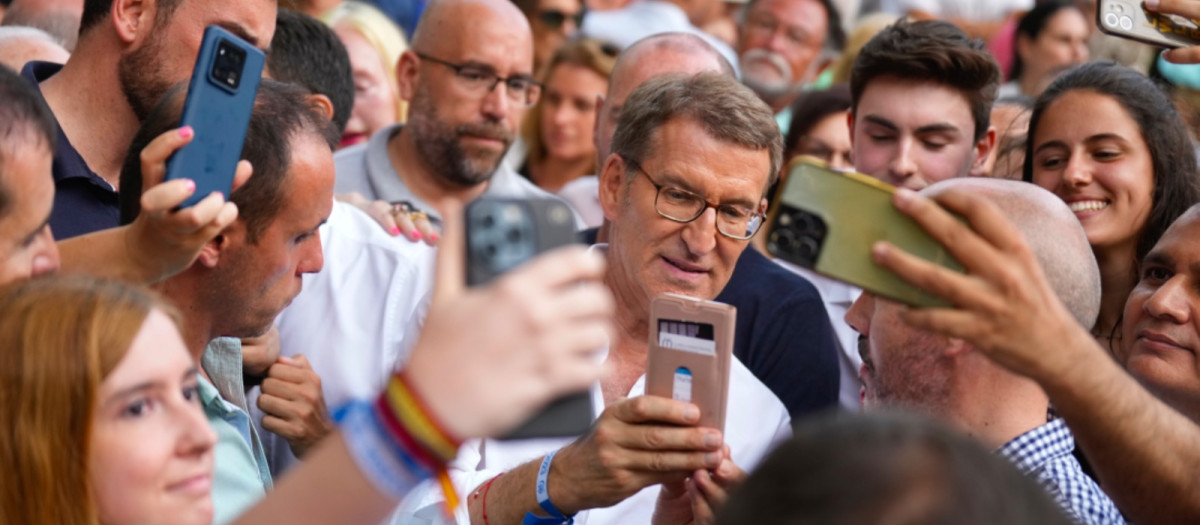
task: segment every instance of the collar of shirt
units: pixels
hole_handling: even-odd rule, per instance
[[[56,182],[74,178],[85,179],[100,187],[115,193],[112,185],[90,169],[83,158],[73,146],[64,132],[56,117],[52,115],[57,133],[57,144],[54,156],[54,163],[53,176]],[[37,93],[41,96],[40,83],[59,72],[64,67],[60,64],[38,61],[33,61],[26,64],[21,72],[21,76],[37,88]]]
[[[1028,431],[1013,439],[997,450],[998,454],[1008,459],[1023,472],[1030,473],[1038,470],[1047,463],[1059,457],[1070,456],[1075,447],[1072,434],[1061,419],[1056,419],[1045,424]]]

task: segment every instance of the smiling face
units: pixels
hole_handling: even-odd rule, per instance
[[[1033,144],[1033,182],[1053,192],[1065,201],[1080,221],[1092,246],[1099,249],[1134,249],[1151,210],[1154,181],[1152,159],[1139,127],[1126,110],[1113,98],[1090,91],[1076,90],[1062,95],[1045,109],[1036,129],[1030,131]]]
[[[981,173],[994,139],[994,132],[987,133],[978,141],[973,138],[975,125],[967,98],[956,89],[933,82],[903,79],[888,75],[874,78],[866,86],[851,117],[851,130],[854,166],[858,171],[890,184],[918,190],[937,181],[966,176],[977,170]]]
[[[900,320],[899,313],[904,306],[864,291],[846,313],[845,320],[860,334],[859,351],[863,361],[859,373],[862,384],[862,402],[865,409],[898,408],[913,410],[931,410],[950,398],[950,372],[945,363],[946,358],[941,351],[948,345],[944,338],[912,328]]]
[[[1134,377],[1168,403],[1192,417],[1200,412],[1200,330],[1200,246],[1196,241],[1200,233],[1200,210],[1193,208],[1172,225],[1143,260],[1139,273],[1139,281],[1126,301],[1122,331],[1122,346],[1116,357]]]
[[[675,117],[653,132],[649,156],[641,162],[641,170],[636,170],[616,155],[610,157],[601,175],[601,201],[606,217],[612,224],[610,250],[610,281],[617,296],[648,306],[650,298],[661,293],[670,292],[706,299],[715,298],[724,287],[748,241],[734,239],[718,233],[716,226],[716,210],[707,207],[692,223],[680,223],[660,216],[654,207],[657,191],[650,179],[662,185],[680,188],[702,196],[708,203],[741,205],[754,209],[764,206],[763,197],[771,165],[769,151],[750,149],[722,142],[708,135],[699,124],[689,118]]]
[[[197,385],[197,370],[173,322],[162,312],[155,310],[149,314],[127,353],[102,382],[97,392],[88,452],[88,470],[101,523],[108,525],[131,525],[152,523],[207,524],[212,521],[213,509],[210,493],[213,480],[213,448],[216,438],[201,409]]]

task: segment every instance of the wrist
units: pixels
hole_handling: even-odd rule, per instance
[[[549,472],[547,476],[547,489],[550,501],[565,515],[573,515],[590,507],[576,493],[575,488],[583,485],[570,479],[570,474],[573,470],[570,459],[573,451],[574,443],[559,450],[550,466]]]

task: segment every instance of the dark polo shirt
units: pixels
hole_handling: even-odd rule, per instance
[[[53,208],[49,223],[55,238],[59,240],[118,226],[119,220],[119,203],[117,193],[109,183],[90,169],[63,131],[55,118],[58,136],[52,171],[56,190]],[[45,62],[29,62],[22,70],[21,75],[41,92],[39,83],[60,71],[63,65]]]

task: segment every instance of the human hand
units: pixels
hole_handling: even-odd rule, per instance
[[[335,198],[340,201],[354,206],[365,212],[379,224],[384,230],[393,236],[403,236],[409,240],[415,242],[423,240],[428,246],[436,246],[440,238],[437,229],[423,212],[407,210],[402,205],[396,205],[380,200],[371,201],[359,193],[354,192],[346,194],[339,194]]]
[[[566,514],[586,509],[611,506],[654,484],[680,483],[695,471],[720,467],[722,460],[723,435],[715,429],[698,427],[700,416],[699,408],[692,404],[655,396],[641,396],[614,402],[608,406],[586,434],[557,453],[551,467],[549,486],[551,500]]]
[[[1200,1],[1194,0],[1145,0],[1144,5],[1148,10],[1160,13],[1180,15],[1190,20],[1200,19]],[[1165,59],[1173,63],[1182,64],[1189,64],[1200,63],[1200,46],[1189,46],[1165,51],[1163,55]]]
[[[905,280],[950,302],[955,308],[932,308],[910,309],[901,312],[901,319],[914,327],[965,340],[1003,366],[1041,382],[1061,377],[1078,357],[1067,349],[1087,348],[1091,337],[1059,300],[1046,278],[1035,256],[1022,236],[986,196],[961,189],[951,189],[931,199],[901,188],[895,193],[894,202],[898,210],[911,217],[944,246],[966,268],[966,274],[957,273],[908,254],[886,242],[878,242],[872,250],[876,262]],[[951,216],[948,210],[963,217],[969,226]]]
[[[261,376],[267,373],[268,369],[277,362],[280,356],[280,344],[278,328],[274,325],[263,335],[251,338],[242,338],[242,347],[243,373],[252,376]]]
[[[465,244],[460,205],[449,200],[440,208],[446,211],[445,236],[439,248],[433,297],[426,323],[406,366],[406,376],[437,418],[457,438],[492,436],[510,430],[558,395],[586,389],[599,375],[601,368],[595,353],[607,344],[611,332],[614,300],[602,281],[604,266],[603,258],[578,246],[561,248],[541,256],[505,274],[488,285],[469,289],[465,285]]]
[[[188,179],[178,179],[164,182],[167,159],[178,149],[191,142],[195,134],[189,126],[166,132],[152,140],[140,153],[144,191],[140,201],[141,212],[125,231],[125,244],[131,263],[145,270],[152,282],[166,278],[189,267],[205,245],[237,219],[238,211],[236,205],[225,200],[225,196],[219,193],[209,195],[193,206],[176,210],[178,206],[195,192],[195,182]],[[234,188],[240,187],[250,177],[252,168],[245,160],[239,162],[234,179]]]
[[[728,497],[728,492],[745,480],[747,474],[732,462],[728,445],[724,445],[724,456],[720,465],[712,471],[698,470],[689,478],[681,482],[664,483],[658,497],[652,520],[652,525],[710,525],[715,522],[716,513],[724,504]]]
[[[269,369],[261,387],[261,394],[256,404],[266,414],[261,421],[264,429],[279,435],[287,440],[294,455],[299,458],[335,429],[326,409],[320,379],[304,356],[298,355],[292,358],[281,357]]]

